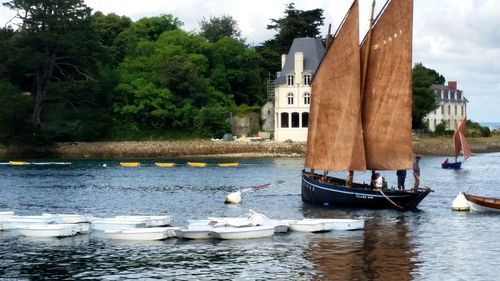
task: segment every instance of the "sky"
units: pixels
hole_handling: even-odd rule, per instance
[[[500,7],[497,0],[414,0],[414,20],[413,63],[419,62],[443,75],[447,81],[458,81],[458,87],[469,101],[467,113],[469,119],[479,122],[500,122]],[[134,20],[164,14],[172,14],[184,23],[183,29],[187,31],[197,31],[201,20],[224,15],[232,16],[237,22],[242,34],[248,44],[257,45],[272,37],[275,33],[266,29],[271,19],[281,18],[288,3],[295,2],[295,9],[306,10],[319,8],[324,10],[325,24],[321,31],[326,34],[328,24],[332,23],[332,33],[336,30],[353,0],[180,0],[85,0],[86,4],[96,11],[128,16]],[[360,0],[361,33],[365,32],[372,0]],[[14,15],[7,7],[0,6],[0,26],[4,26]],[[385,1],[377,0],[376,12],[381,9]]]

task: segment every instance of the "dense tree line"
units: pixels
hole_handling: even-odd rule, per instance
[[[220,136],[230,130],[229,119],[231,112],[263,105],[266,100],[265,79],[280,70],[280,55],[287,52],[295,37],[321,37],[319,29],[323,24],[323,10],[317,9],[306,11],[296,10],[293,3],[287,6],[281,19],[272,19],[268,29],[277,31],[274,36],[257,47],[247,45],[234,19],[228,15],[201,20],[199,32],[188,32],[182,29],[183,23],[173,15],[144,18],[135,22],[127,17],[91,11],[82,0],[11,0],[3,4],[17,13],[14,27],[0,28],[0,129],[0,142],[21,142],[34,144],[58,141],[83,141]],[[435,82],[434,73],[417,69],[417,100],[413,115],[420,119],[435,107],[425,87],[430,81]]]

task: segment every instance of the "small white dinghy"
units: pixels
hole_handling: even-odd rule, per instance
[[[303,219],[301,220],[289,221],[290,225],[290,230],[300,232],[326,232],[334,230],[358,230],[364,228],[364,220],[346,219]]]
[[[131,220],[143,220],[147,221],[147,227],[156,227],[167,226],[171,224],[173,220],[172,216],[165,215],[155,216],[144,216],[138,215],[140,216],[131,215],[133,216],[116,216],[114,217],[118,219]]]
[[[90,221],[90,220],[87,215],[71,214],[59,214],[43,213],[42,216],[49,217],[56,217],[61,219],[61,223],[68,224],[82,223],[86,223]]]
[[[198,225],[189,225],[186,227],[181,228],[177,229],[174,230],[177,238],[184,239],[209,239],[213,238],[210,234],[210,233],[214,228],[213,226],[200,224]]]
[[[62,222],[60,218],[55,217],[39,216],[13,216],[2,222],[4,223],[3,224],[3,228],[6,230],[17,229],[17,228],[29,225],[37,224],[41,225],[50,224],[59,224]]]
[[[79,233],[81,227],[76,224],[33,224],[31,225],[25,225],[17,227],[17,231],[22,235],[32,237],[64,237],[73,236]]]
[[[132,229],[112,230],[106,230],[105,233],[109,238],[119,240],[163,240],[169,238],[176,237],[175,230],[180,228],[174,227],[154,227],[150,228],[136,228]]]
[[[227,240],[246,239],[252,239],[270,237],[274,235],[275,229],[273,225],[263,225],[259,226],[255,226],[235,227],[214,227],[212,231],[208,234],[214,238]]]
[[[129,220],[113,218],[97,218],[92,220],[92,229],[97,231],[116,230],[135,228],[144,228],[149,226],[147,220]]]

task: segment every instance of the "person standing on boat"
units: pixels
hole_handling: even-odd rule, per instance
[[[405,188],[405,180],[407,172],[406,170],[397,170],[396,174],[398,179],[398,189],[400,190],[404,190]]]
[[[414,190],[416,191],[418,189],[420,181],[420,168],[419,166],[420,156],[417,155],[413,163],[413,174],[415,179]]]
[[[375,176],[375,186],[377,189],[381,189],[383,186],[383,177],[378,173],[376,173]]]

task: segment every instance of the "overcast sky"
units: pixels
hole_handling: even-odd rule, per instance
[[[447,80],[458,80],[458,87],[469,101],[468,108],[469,119],[481,122],[500,122],[500,4],[494,0],[414,0],[414,32],[413,63],[421,62],[427,67],[434,69],[444,76]],[[332,30],[336,29],[351,3],[352,0],[181,0],[86,0],[84,2],[96,11],[129,16],[134,20],[144,17],[155,16],[162,14],[172,14],[180,19],[184,24],[184,29],[188,31],[196,31],[201,20],[216,16],[229,15],[236,19],[244,37],[249,44],[256,45],[272,37],[274,33],[265,29],[271,18],[276,19],[282,17],[287,4],[294,1],[296,9],[305,10],[320,8],[324,10],[325,21],[324,34],[328,23],[332,23]],[[361,30],[365,30],[370,8],[371,0],[360,0]],[[0,25],[4,25],[13,15],[3,5],[0,9]],[[381,8],[384,1],[378,0],[377,10]]]

